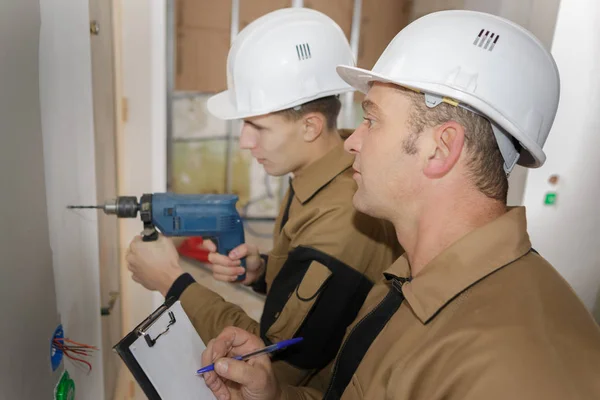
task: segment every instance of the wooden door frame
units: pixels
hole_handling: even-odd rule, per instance
[[[89,0],[91,57],[92,69],[92,88],[94,119],[95,159],[97,200],[99,204],[118,195],[118,182],[116,133],[118,128],[117,111],[120,97],[117,92],[117,72],[115,44],[113,3],[102,0]],[[121,301],[119,228],[117,218],[107,216],[100,212],[98,216],[98,229],[100,272],[100,294],[102,308],[109,308],[109,314],[101,316],[103,361],[105,396],[106,400],[112,400],[115,394],[121,361],[112,350],[112,346],[122,337]]]

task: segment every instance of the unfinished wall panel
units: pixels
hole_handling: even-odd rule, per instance
[[[175,5],[176,26],[175,75],[175,89],[179,91],[187,91],[215,93],[226,89],[226,63],[228,51],[230,46],[231,18],[232,6],[230,1],[196,0],[178,0]]]
[[[411,12],[411,21],[430,13],[444,10],[461,9],[469,8],[465,4],[465,0],[413,0],[413,6]],[[470,0],[479,3],[498,3],[498,0]]]
[[[226,63],[230,42],[230,29],[199,29],[191,28],[177,31],[176,67],[176,90],[211,93],[215,93],[225,90],[227,86],[226,75]]]
[[[257,0],[247,1],[241,0],[239,14],[240,18],[239,23],[239,31],[258,18],[272,11],[282,8],[291,7],[291,0]]]
[[[231,0],[222,0],[218,1],[210,0],[178,0],[175,2],[176,12],[176,24],[177,28],[208,29],[222,29],[228,27],[231,20]]]
[[[327,15],[335,21],[342,29],[349,41],[350,38],[354,5],[354,0],[304,0],[304,7],[313,9],[321,12]]]
[[[397,0],[379,0],[376,8],[369,1],[363,1],[362,10],[359,49],[357,63],[359,67],[371,69],[384,50],[397,33],[409,23],[412,6],[412,1],[406,0],[401,1]]]

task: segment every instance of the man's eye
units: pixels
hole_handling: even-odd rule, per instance
[[[373,122],[372,119],[366,118],[368,117],[363,117],[364,122],[366,123],[369,128],[371,127]]]

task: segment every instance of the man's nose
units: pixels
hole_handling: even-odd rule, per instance
[[[363,135],[366,128],[364,124],[360,124],[354,132],[345,140],[344,145],[345,150],[351,154],[355,154],[359,153],[361,148]]]
[[[241,131],[239,144],[241,149],[246,149],[253,150],[257,145],[257,133],[253,131],[254,130],[244,124]]]

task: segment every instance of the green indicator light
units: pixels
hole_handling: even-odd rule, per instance
[[[545,205],[554,205],[556,202],[557,196],[556,192],[550,192],[546,194],[544,202]]]

